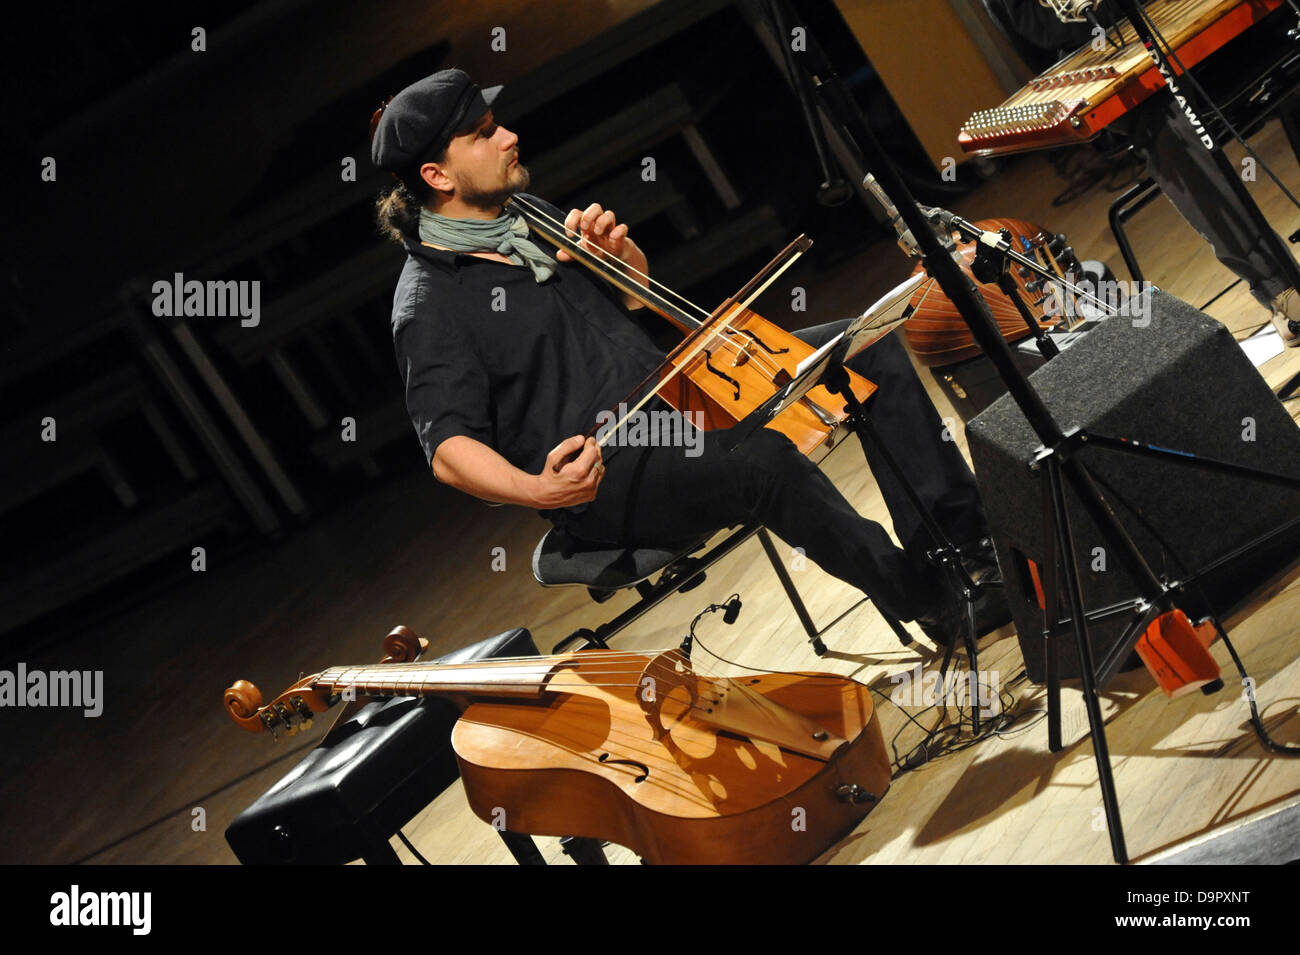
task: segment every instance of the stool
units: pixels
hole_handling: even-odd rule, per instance
[[[593,630],[582,627],[552,648],[556,654],[576,643],[607,649],[609,639],[672,594],[691,590],[704,581],[706,569],[756,534],[817,656],[822,656],[828,651],[820,635],[869,598],[863,598],[819,631],[797,591],[767,530],[759,524],[748,524],[732,529],[725,539],[700,556],[692,556],[706,546],[711,538],[662,547],[629,548],[583,541],[557,528],[547,531],[535,548],[532,563],[534,578],[544,587],[585,586],[597,604],[606,601],[619,590],[635,587],[642,600]],[[905,646],[913,639],[899,620],[881,611],[882,616]],[[657,582],[649,579],[658,572]]]
[[[346,722],[334,728],[299,764],[236,818],[224,835],[242,864],[343,864],[361,857],[367,864],[400,864],[388,840],[460,776],[449,737],[460,712],[449,701],[437,698],[399,697],[367,703]],[[538,653],[528,629],[516,628],[446,655],[437,662],[454,663],[486,658],[534,655]],[[519,864],[546,864],[528,835],[500,831],[503,840]],[[569,838],[562,840],[565,852],[581,863],[606,863],[599,840]]]

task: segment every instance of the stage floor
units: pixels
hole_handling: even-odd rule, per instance
[[[210,569],[191,583],[24,661],[33,668],[102,668],[107,672],[105,712],[98,720],[56,711],[15,710],[5,715],[14,740],[0,757],[7,862],[234,863],[222,832],[232,819],[300,759],[324,728],[275,744],[237,729],[222,711],[221,692],[241,677],[276,695],[302,673],[379,659],[381,638],[396,624],[407,624],[442,653],[516,626],[528,627],[544,650],[578,627],[598,625],[631,602],[626,594],[596,606],[582,589],[541,590],[531,578],[529,556],[546,525],[530,511],[482,506],[421,474],[391,482],[277,545]],[[1024,717],[1012,731],[903,774],[864,824],[819,860],[831,863],[1108,863],[1111,859],[1091,745],[1077,692],[1067,690],[1065,750],[1048,753],[1042,691],[1023,680],[1019,647],[1008,627],[981,640],[981,667],[994,671]],[[1300,797],[1300,762],[1265,754],[1252,733],[1238,680],[1223,646],[1214,645],[1227,686],[1217,694],[1166,701],[1144,670],[1124,674],[1105,689],[1103,704],[1129,851],[1136,862]],[[903,649],[869,605],[858,606],[825,635],[831,655],[816,658],[755,539],[711,571],[705,585],[670,599],[617,639],[621,649],[677,645],[690,619],[706,605],[739,591],[745,607],[733,628],[711,614],[696,631],[707,648],[748,665],[782,670],[829,669],[891,692],[890,674],[939,662],[925,638]],[[1058,209],[1049,200],[1065,186],[1042,156],[1022,158],[953,207],[967,217],[1013,216],[1065,233],[1083,258],[1101,259],[1127,278],[1104,218],[1112,194],[1099,188]],[[1256,683],[1266,722],[1275,739],[1300,745],[1299,586],[1286,577],[1237,616],[1231,635]],[[1139,214],[1129,231],[1148,278],[1198,307],[1234,278],[1167,203],[1160,201]],[[404,830],[423,855],[439,864],[511,862],[495,831],[470,813],[458,783],[433,803]],[[826,275],[798,277],[809,288],[810,322],[853,315],[911,270],[891,244],[881,243]],[[880,497],[854,446],[831,455],[825,469],[862,513],[888,523]],[[792,575],[815,620],[825,623],[855,605],[858,594],[810,564]],[[1208,310],[1242,338],[1266,323],[1267,315],[1240,285]],[[1293,191],[1300,188],[1296,161],[1275,123],[1254,141]],[[1265,212],[1284,236],[1300,227],[1300,215],[1267,180],[1253,184]],[[877,697],[885,737],[905,753],[922,734],[898,707]],[[1271,359],[1261,370],[1274,388],[1300,370],[1300,348]],[[565,861],[554,838],[537,839],[547,859]],[[944,415],[952,412],[928,374],[923,375]],[[634,862],[632,853],[612,846],[613,861]],[[492,570],[497,547],[506,553],[506,570]]]

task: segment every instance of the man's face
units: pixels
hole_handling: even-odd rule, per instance
[[[453,182],[456,196],[470,206],[487,209],[499,207],[509,196],[527,187],[530,178],[527,170],[518,161],[517,136],[494,121],[492,112],[488,111],[470,131],[454,136],[449,143],[442,169]]]

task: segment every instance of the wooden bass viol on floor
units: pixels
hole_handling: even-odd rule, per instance
[[[411,632],[399,626],[385,644],[388,662],[372,666],[335,667],[301,680],[267,706],[253,685],[241,680],[225,692],[225,706],[236,723],[251,732],[294,730],[344,697],[441,696],[463,709],[451,736],[469,804],[479,817],[521,834],[586,836],[625,845],[651,864],[791,864],[811,861],[852,830],[883,796],[890,783],[890,762],[868,688],[850,679],[827,673],[754,673],[737,679],[700,674],[681,650],[647,653],[598,650],[451,664],[412,662],[421,646]]]

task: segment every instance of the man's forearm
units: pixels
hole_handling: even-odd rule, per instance
[[[435,451],[432,467],[435,477],[440,481],[485,501],[538,508],[537,491],[537,477],[513,466],[492,448],[464,435],[450,438],[442,442]]]

